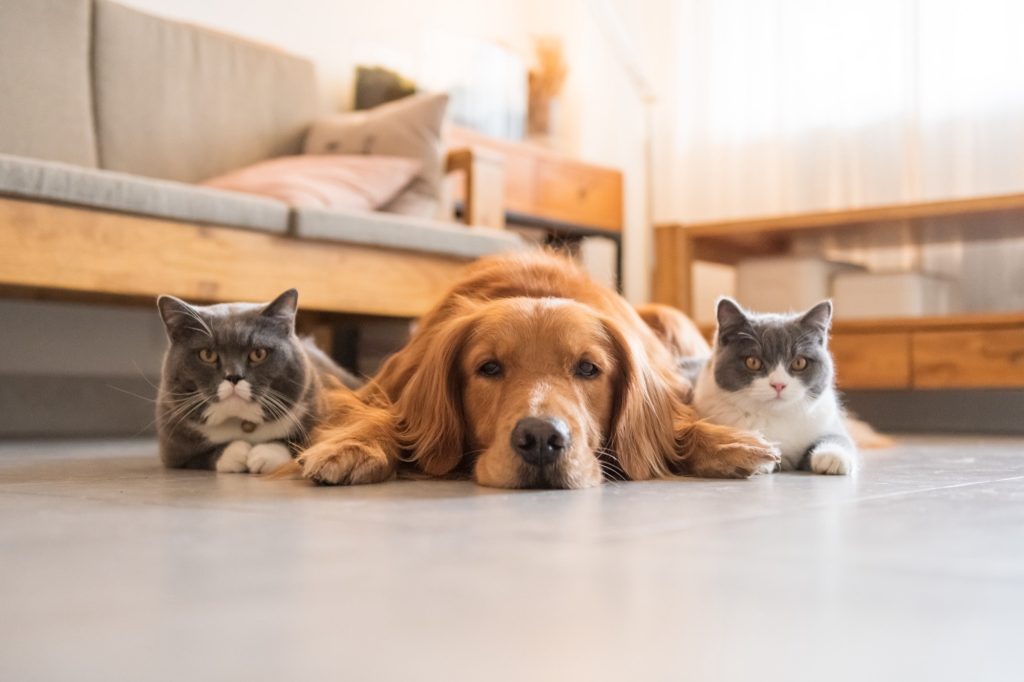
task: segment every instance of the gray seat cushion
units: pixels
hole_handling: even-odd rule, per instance
[[[94,89],[100,168],[184,182],[198,182],[268,158],[300,153],[305,131],[317,114],[317,90],[314,67],[309,61],[257,43],[196,26],[155,17],[106,0],[95,2]]]
[[[52,162],[0,154],[0,194],[124,212],[181,221],[241,227],[279,233],[287,231],[289,210],[287,205],[279,201],[226,191],[146,178]]]
[[[333,240],[351,243],[440,254],[469,259],[493,253],[525,248],[525,242],[513,233],[489,228],[468,227],[422,219],[383,213],[330,211],[319,209],[295,209],[293,213],[293,230],[297,236]]]
[[[97,165],[90,73],[91,2],[87,0],[1,0],[0,5],[0,152],[91,166]]]

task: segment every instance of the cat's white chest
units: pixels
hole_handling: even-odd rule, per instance
[[[296,426],[305,414],[305,410],[298,407],[276,420],[260,422],[253,427],[252,422],[248,422],[240,418],[230,418],[214,425],[204,424],[196,427],[209,443],[220,444],[235,441],[243,441],[253,444],[257,444],[280,440],[287,440],[296,430]],[[250,425],[247,430],[246,424]]]
[[[716,423],[758,433],[777,446],[790,467],[796,467],[809,448],[831,429],[840,418],[833,392],[829,391],[812,402],[800,402],[781,408],[768,408],[762,405],[747,404],[742,397],[719,388],[715,383],[709,372],[705,371],[698,381],[695,393],[694,404],[700,416]]]

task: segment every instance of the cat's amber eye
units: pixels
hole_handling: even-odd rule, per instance
[[[218,358],[218,354],[214,351],[210,349],[201,349],[198,354],[201,361],[208,364],[213,364],[217,362]]]
[[[262,348],[258,348],[250,351],[249,355],[249,359],[253,364],[257,364],[261,363],[267,359],[268,353],[267,349]]]
[[[800,371],[804,370],[808,366],[808,362],[807,357],[799,356],[793,360],[790,367],[793,371]]]
[[[751,371],[759,371],[762,367],[762,361],[758,358],[754,356],[749,356],[745,358],[744,363],[747,369]]]

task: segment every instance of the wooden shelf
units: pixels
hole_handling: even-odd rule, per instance
[[[909,317],[847,320],[836,319],[833,325],[833,333],[911,332],[918,331],[944,331],[1015,328],[1024,328],[1024,312],[1008,312],[1006,313],[987,313],[965,314],[931,317]],[[715,325],[703,324],[699,326],[705,337],[709,338],[714,334]]]
[[[838,332],[900,331],[952,330],[963,329],[991,329],[1024,327],[1024,312],[1010,312],[1006,313],[970,313],[942,316],[845,320],[837,318],[833,328]]]
[[[686,224],[674,224],[666,226],[685,228],[692,237],[708,237],[743,234],[790,232],[795,231],[862,227],[866,225],[882,223],[909,222],[1005,212],[1024,211],[1024,194],[1010,194],[975,198],[871,207],[859,209],[801,214],[785,216]]]
[[[811,233],[823,236],[854,230],[867,231],[885,231],[916,244],[999,239],[1009,236],[1005,221],[990,218],[1020,215],[1020,225],[1009,227],[1009,233],[1024,235],[1024,193],[995,196],[872,207],[851,210],[699,223],[676,223],[659,225],[655,231],[656,259],[653,292],[656,301],[673,305],[687,311],[691,310],[691,266],[694,261],[733,264],[752,256],[779,255],[789,253],[795,236]]]
[[[856,230],[885,230],[917,244],[996,239],[1024,234],[1024,194],[1007,195],[742,220],[659,226],[656,232],[654,300],[691,311],[693,264],[696,260],[732,264],[748,257],[790,253],[794,237],[810,234],[825,236]],[[1024,388],[1024,312],[961,314],[938,317],[848,320],[836,319],[831,345],[836,361],[840,387],[860,389],[951,389]],[[1006,225],[1006,215],[1020,216],[1019,224]]]

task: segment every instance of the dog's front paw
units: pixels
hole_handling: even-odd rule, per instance
[[[395,475],[395,468],[381,448],[375,445],[353,441],[322,442],[301,453],[298,459],[304,477],[324,485],[352,485],[378,483],[392,479]]]
[[[217,472],[224,473],[244,473],[248,471],[248,458],[249,454],[252,449],[252,445],[245,441],[236,440],[230,443],[225,447],[217,461],[215,468]]]
[[[755,434],[743,434],[733,442],[723,444],[719,446],[717,455],[725,477],[744,478],[760,474],[772,473],[781,467],[781,454],[777,447]]]
[[[857,457],[855,453],[839,448],[822,448],[810,453],[810,468],[813,473],[832,475],[849,475],[855,473],[857,465]]]
[[[264,474],[273,472],[291,461],[291,453],[289,449],[284,443],[276,442],[270,442],[254,445],[248,453],[247,464],[249,473]]]

